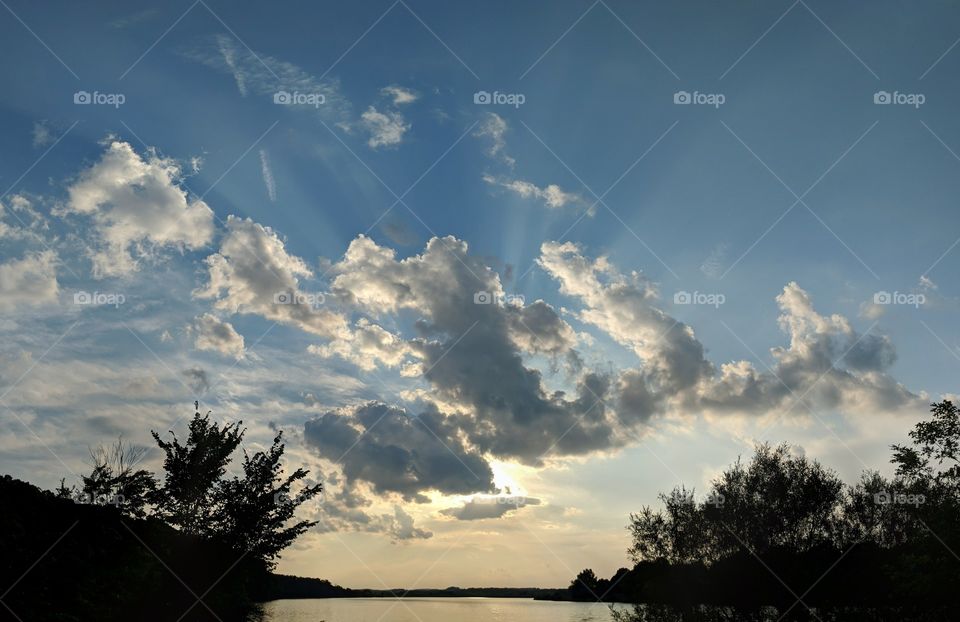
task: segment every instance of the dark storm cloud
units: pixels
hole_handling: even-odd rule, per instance
[[[425,501],[424,492],[434,490],[447,494],[460,494],[493,489],[493,475],[489,465],[478,452],[465,449],[455,430],[441,414],[432,411],[410,416],[403,410],[378,403],[368,403],[347,414],[327,413],[305,423],[304,433],[307,444],[325,458],[340,465],[347,480],[369,482],[377,494],[397,493],[407,500]]]

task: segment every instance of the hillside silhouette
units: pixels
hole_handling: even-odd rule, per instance
[[[3,617],[18,620],[200,620],[237,619],[254,609],[254,603],[271,597],[284,578],[271,574],[280,552],[315,523],[294,519],[296,508],[320,494],[322,486],[305,484],[308,472],[300,468],[283,477],[280,462],[285,449],[279,432],[268,450],[243,454],[239,476],[227,477],[227,467],[245,435],[240,423],[222,426],[196,411],[189,425],[186,439],[152,433],[164,456],[162,478],[136,467],[145,450],[121,442],[91,451],[92,471],[71,487],[64,482],[50,493],[5,475],[0,481],[2,552],[1,584],[8,586],[1,599]]]

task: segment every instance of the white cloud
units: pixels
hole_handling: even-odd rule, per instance
[[[483,180],[487,183],[505,188],[523,198],[532,198],[542,201],[547,207],[556,209],[571,205],[586,205],[587,203],[583,197],[578,194],[564,191],[557,184],[550,184],[542,188],[525,180],[500,178],[489,175],[484,175]],[[593,211],[591,208],[591,216]]]
[[[393,368],[402,365],[414,352],[402,338],[371,322],[365,318],[361,318],[356,324],[356,328],[349,334],[323,345],[309,345],[307,351],[323,358],[337,357],[352,363],[364,371],[372,371],[380,365]]]
[[[506,121],[501,117],[494,113],[487,113],[483,120],[478,126],[474,133],[474,137],[484,137],[489,139],[489,146],[487,150],[487,155],[494,159],[499,159],[512,168],[515,164],[515,159],[510,156],[506,153],[506,144],[505,135],[508,129]]]
[[[59,292],[59,286],[56,275],[57,256],[52,250],[36,253],[29,253],[19,259],[14,259],[0,264],[0,310],[7,312],[24,307],[33,307],[56,303]]]
[[[347,122],[352,115],[350,103],[341,94],[338,80],[332,78],[318,79],[298,66],[275,58],[261,52],[255,52],[237,43],[232,37],[218,35],[204,40],[194,48],[186,51],[185,55],[189,58],[231,76],[242,96],[259,96],[270,102],[276,92],[283,91],[308,95],[323,95],[324,104],[318,107],[310,106],[283,106],[288,110],[316,114],[335,123]]]
[[[803,404],[815,410],[837,410],[849,414],[864,414],[879,411],[897,412],[906,408],[922,408],[922,400],[885,373],[896,359],[893,345],[886,336],[857,333],[846,318],[837,314],[826,316],[817,313],[807,292],[791,281],[776,298],[781,311],[778,324],[789,337],[789,346],[770,349],[776,363],[770,372],[758,372],[749,361],[731,361],[717,368],[705,358],[705,349],[691,328],[656,307],[658,292],[650,281],[638,273],[623,276],[603,257],[593,261],[583,256],[578,245],[570,243],[544,243],[539,264],[560,283],[561,292],[579,299],[586,307],[575,314],[584,322],[594,325],[637,354],[643,367],[622,372],[620,382],[621,400],[626,399],[638,409],[651,413],[668,409],[686,415],[704,411],[753,415],[774,413],[804,396]],[[799,408],[796,415],[804,416],[806,409]]]
[[[140,259],[150,257],[155,250],[165,247],[195,250],[211,242],[214,230],[212,210],[200,199],[189,200],[185,191],[179,185],[182,170],[174,160],[159,157],[151,151],[145,160],[127,142],[113,141],[99,161],[81,173],[76,181],[68,187],[69,197],[66,211],[91,216],[100,242],[90,250],[96,278],[128,275],[138,270]]]
[[[412,103],[420,98],[417,92],[407,88],[396,85],[391,85],[381,89],[381,93],[391,98],[395,106],[404,105]]]
[[[229,322],[223,321],[211,314],[206,313],[196,318],[190,329],[195,336],[194,347],[199,350],[218,352],[223,355],[241,359],[245,357],[245,348],[244,339]]]
[[[257,314],[267,319],[293,326],[310,333],[333,338],[346,334],[347,326],[344,316],[322,306],[327,302],[321,292],[308,293],[300,290],[300,279],[312,276],[312,272],[302,259],[288,253],[283,242],[271,228],[263,226],[251,220],[230,216],[226,223],[227,231],[222,240],[219,252],[207,257],[208,283],[193,293],[198,298],[215,300],[214,308],[231,313]]]
[[[262,176],[271,202],[276,202],[277,198],[276,184],[270,164],[268,155],[265,149],[260,149],[259,154],[260,156]]]
[[[381,147],[395,147],[401,143],[405,134],[411,127],[399,112],[391,111],[384,113],[378,112],[374,106],[370,106],[361,116],[361,125],[370,135],[367,144],[375,150]]]
[[[401,506],[395,505],[393,517],[384,514],[381,518],[388,524],[387,532],[394,540],[427,539],[433,536],[432,532],[415,527],[413,517],[403,510]]]
[[[36,210],[30,200],[22,195],[16,194],[9,197],[6,206],[0,201],[0,238],[23,240],[27,239],[44,244],[42,233],[50,227],[45,217]],[[14,224],[6,222],[6,217],[8,213],[13,216]]]
[[[221,34],[216,36],[218,48],[223,57],[224,62],[229,69],[233,76],[238,89],[242,97],[246,97],[248,93],[245,76],[242,70],[238,67],[236,49],[227,35]]]
[[[34,123],[32,133],[32,143],[35,148],[40,148],[48,145],[54,142],[54,137],[49,126],[47,125],[46,121],[38,121]]]

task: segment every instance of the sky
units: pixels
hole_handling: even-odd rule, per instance
[[[288,470],[304,465],[326,492],[300,514],[319,523],[285,553],[278,570],[356,587],[563,586],[583,567],[607,577],[626,562],[628,516],[679,483],[703,492],[716,474],[760,442],[787,443],[853,482],[867,468],[890,474],[889,444],[902,441],[934,400],[955,395],[960,358],[960,209],[960,121],[957,117],[960,15],[952,3],[744,2],[632,3],[617,0],[477,3],[432,1],[237,3],[223,1],[54,3],[3,0],[0,12],[0,133],[0,470],[49,489],[89,469],[89,449],[118,438],[151,447],[150,430],[183,434],[195,400],[220,423],[243,421],[246,451],[261,449],[283,429]],[[159,472],[156,448],[142,462]]]

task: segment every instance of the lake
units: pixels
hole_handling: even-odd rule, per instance
[[[508,598],[425,598],[383,598],[315,599],[281,600],[266,603],[263,608],[262,622],[478,622],[494,621],[515,622],[610,622],[612,618],[607,605],[600,604],[542,601]]]

